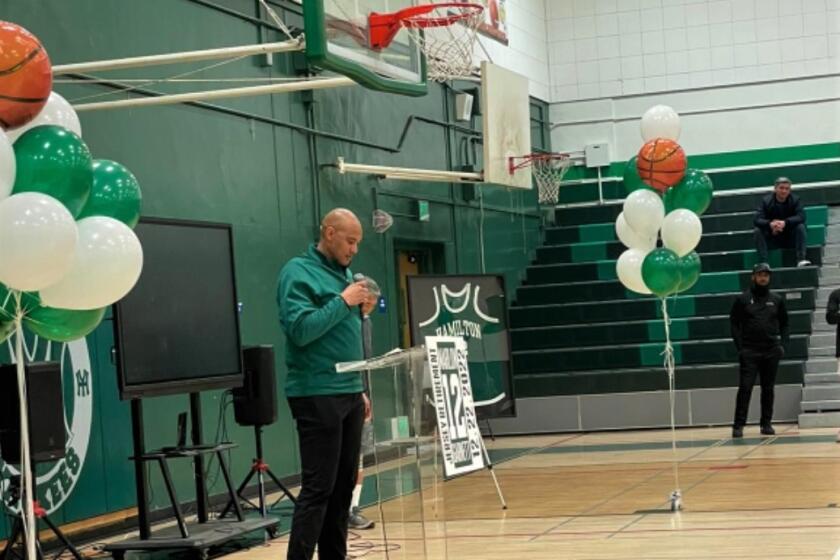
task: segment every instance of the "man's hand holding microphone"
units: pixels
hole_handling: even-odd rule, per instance
[[[359,306],[362,322],[364,357],[367,359],[372,357],[372,338],[371,325],[369,316],[375,307],[381,292],[377,283],[372,279],[358,272],[353,276],[354,281],[342,292],[341,296],[349,307]],[[365,421],[370,420],[372,413],[369,397],[364,393],[365,407]]]

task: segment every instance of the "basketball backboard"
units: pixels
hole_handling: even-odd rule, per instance
[[[336,167],[340,173],[356,173],[371,174],[390,179],[451,182],[485,183],[509,188],[532,189],[532,171],[530,166],[524,166],[514,169],[512,158],[522,158],[532,153],[531,140],[529,85],[525,77],[485,61],[481,66],[481,98],[483,159],[481,171],[457,171],[372,165],[345,161],[343,157],[337,157]]]
[[[401,30],[387,48],[376,50],[369,47],[368,16],[372,13],[388,13],[397,11],[417,4],[416,0],[303,0],[307,57],[314,65],[348,76],[358,83],[371,89],[407,95],[423,95],[427,92],[424,62],[419,49],[410,39],[405,30]]]
[[[530,167],[518,169],[512,174],[510,168],[510,158],[523,156],[531,153],[531,140],[529,86],[527,78],[516,73],[488,62],[482,62],[481,68],[482,84],[481,90],[484,139],[483,144],[484,161],[483,178],[484,182],[513,188],[532,189],[532,175]]]

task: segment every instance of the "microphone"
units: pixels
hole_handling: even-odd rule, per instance
[[[363,354],[365,359],[373,358],[372,343],[372,324],[369,316],[363,313],[360,305],[360,314],[362,318],[362,326]],[[374,280],[360,273],[356,273],[353,277],[355,282],[365,282],[367,290],[373,295],[378,297],[381,293],[379,286]]]
[[[354,282],[364,282],[368,291],[373,295],[377,296],[377,297],[381,295],[381,290],[376,281],[369,277],[368,277],[361,273],[356,273],[353,277]]]

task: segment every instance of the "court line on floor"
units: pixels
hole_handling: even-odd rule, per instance
[[[768,445],[781,435],[777,435],[763,439],[756,445],[750,445],[747,451],[726,463],[723,465],[732,465],[739,461],[743,460],[749,455],[761,447]],[[704,483],[722,471],[710,471],[707,475],[694,482],[684,490],[679,488],[684,499],[689,491]],[[628,528],[645,519],[649,514],[643,512],[639,517],[620,528],[607,538],[610,539],[619,534],[621,534]],[[670,506],[670,502],[666,501],[661,505],[666,506]],[[729,441],[733,438],[728,438],[722,441]],[[717,444],[709,448],[717,447]],[[723,445],[719,441],[718,445]]]
[[[671,533],[675,534],[684,533],[722,532],[731,534],[745,531],[782,530],[799,531],[809,529],[837,529],[837,523],[814,523],[812,524],[782,525],[751,525],[740,527],[717,526],[684,528],[678,529],[638,529],[621,534],[628,539],[638,535]],[[511,531],[509,532],[479,533],[447,533],[439,536],[433,535],[426,535],[425,540],[438,540],[502,538],[508,538],[513,537],[526,538],[534,536],[534,532],[525,532]],[[552,538],[597,536],[608,535],[613,531],[596,529],[574,531],[570,530],[551,533],[545,536]],[[424,540],[424,536],[408,536],[402,535],[399,540],[404,541],[419,541]],[[384,541],[384,537],[378,536],[363,536],[366,541]],[[279,538],[281,542],[288,541],[286,536]],[[392,537],[388,541],[395,541]]]
[[[586,513],[600,507],[621,496],[649,482],[672,468],[673,464],[672,462],[666,466],[646,478],[635,483],[615,494],[583,510],[581,513]],[[703,448],[696,453],[678,462],[678,464],[689,461],[708,450],[720,446],[731,438],[724,438],[716,442],[711,446]],[[560,527],[572,521],[577,518],[579,513],[565,521],[534,537],[529,540],[534,541]]]

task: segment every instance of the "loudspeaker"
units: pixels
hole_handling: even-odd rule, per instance
[[[272,424],[276,421],[278,410],[276,390],[276,380],[274,362],[274,347],[269,345],[243,347],[244,382],[242,387],[233,389],[235,421],[242,426],[264,426]]]
[[[56,460],[65,456],[66,435],[65,426],[61,366],[59,362],[39,362],[26,365],[26,382],[30,439],[30,451],[33,462],[47,462]],[[0,369],[0,456],[8,463],[19,464],[21,460],[20,447],[20,405],[18,394],[16,365],[2,365]]]
[[[468,93],[458,93],[455,98],[456,102],[456,111],[455,118],[459,121],[470,121],[473,114],[473,108],[474,96]]]

